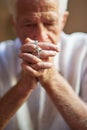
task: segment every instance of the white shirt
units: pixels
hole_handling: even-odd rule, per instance
[[[5,129],[6,130],[70,130],[69,126],[67,124],[64,120],[60,113],[59,113],[47,94],[45,90],[43,89],[39,83],[38,84],[38,85],[31,95],[29,99],[19,110],[14,116],[9,123]],[[86,97],[87,88],[86,83],[87,85],[87,69],[86,65],[87,61],[87,34],[81,33],[74,33],[70,35],[67,35],[63,33],[61,39],[61,52],[54,58],[57,69],[58,69],[67,81],[68,81],[75,91],[78,94],[82,97],[84,101],[87,101],[87,95]],[[18,56],[20,49],[21,44],[19,39],[15,39],[17,40],[11,41],[11,40],[3,42],[0,45],[0,96],[3,96],[11,87],[15,85],[20,75],[21,68],[20,65],[21,60],[18,57]]]

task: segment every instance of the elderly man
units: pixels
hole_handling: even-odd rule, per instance
[[[69,129],[78,130],[87,130],[87,107],[85,103],[81,100],[77,94],[81,93],[79,88],[81,87],[80,82],[82,72],[81,68],[86,50],[86,43],[87,41],[86,34],[80,33],[73,34],[69,36],[62,33],[65,24],[67,19],[68,13],[66,10],[67,6],[67,0],[17,0],[15,4],[16,4],[16,12],[13,16],[14,25],[17,31],[17,33],[20,39],[16,39],[15,41],[10,41],[4,42],[0,44],[0,94],[1,98],[0,103],[0,129],[13,130],[71,130]],[[73,88],[75,91],[74,93]]]

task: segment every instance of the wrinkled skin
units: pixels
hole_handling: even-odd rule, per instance
[[[30,1],[31,0],[26,0],[26,2],[23,0],[20,3],[20,0],[19,0],[18,4],[18,8],[17,23],[17,29],[18,35],[24,44],[25,37],[26,38],[28,37],[34,40],[36,39],[37,40],[41,42],[46,42],[57,43],[60,37],[60,34],[62,30],[64,25],[63,20],[64,19],[60,19],[60,15],[58,10],[58,6],[57,2],[53,0],[49,1],[48,0],[44,0],[37,2],[34,1],[36,0]],[[23,7],[22,5],[23,3]]]
[[[60,15],[58,5],[58,1],[56,0],[32,0],[34,1],[28,0],[19,0],[17,4],[17,16],[15,25],[17,30],[18,36],[19,36],[21,40],[23,45],[21,51],[22,49],[22,54],[21,52],[20,56],[23,60],[24,61],[22,65],[23,69],[31,75],[37,77],[43,74],[42,72],[43,72],[47,69],[51,68],[53,64],[52,61],[50,57],[54,57],[58,51],[58,49],[56,46],[56,45],[60,39],[60,37],[61,31],[62,31],[66,21],[67,15],[66,11],[65,14],[62,16]],[[35,50],[35,45],[32,45],[33,40],[37,40],[39,41],[39,45],[43,50],[40,54],[40,59],[31,54],[33,53],[33,50]],[[26,38],[30,38],[29,39],[25,40]],[[42,71],[43,69],[44,71]],[[26,43],[28,44],[25,44]]]
[[[22,44],[21,50],[20,57],[23,61],[22,66],[22,72],[21,77],[18,83],[7,92],[0,100],[0,129],[4,128],[11,118],[23,104],[29,97],[32,92],[36,86],[38,81],[40,82],[48,94],[58,110],[64,118],[69,125],[72,130],[87,130],[87,107],[74,92],[71,86],[66,81],[58,72],[55,68],[53,64],[53,59],[56,54],[58,51],[56,44],[59,42],[60,38],[61,31],[62,31],[66,21],[68,13],[66,11],[63,16],[60,16],[57,0],[18,0],[17,7],[17,11],[18,13],[15,21],[14,22],[15,27],[17,31],[18,35],[21,40]],[[38,58],[36,53],[32,53],[34,52],[36,47],[33,43],[35,39],[39,41],[38,45],[42,50],[39,54],[40,58]]]

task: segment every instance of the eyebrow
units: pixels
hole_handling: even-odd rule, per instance
[[[43,20],[45,18],[50,21],[58,20],[58,15],[55,13],[48,13],[50,14],[47,13],[43,15],[42,18]]]
[[[58,21],[58,14],[56,13],[48,12],[50,13],[46,12],[41,12],[43,13],[36,12],[38,13],[34,12],[36,13],[29,14],[27,18],[26,14],[23,18],[24,18],[23,21],[33,22],[32,21],[33,18],[33,21],[39,20],[40,17],[41,19],[42,20],[55,21],[55,20]]]

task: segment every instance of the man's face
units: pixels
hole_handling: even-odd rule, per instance
[[[33,40],[37,40],[41,42],[51,42],[55,44],[57,43],[60,37],[60,33],[61,33],[63,27],[63,23],[60,17],[58,5],[57,0],[18,0],[17,7],[17,13],[16,26],[18,35],[22,42],[23,44],[25,39],[25,38],[29,37],[30,38]]]

